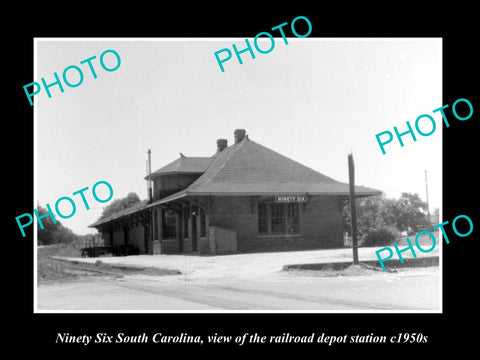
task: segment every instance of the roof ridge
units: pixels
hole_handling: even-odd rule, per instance
[[[209,159],[212,157],[210,156],[187,156],[185,155],[181,158],[186,159]]]
[[[145,179],[156,176],[169,173],[182,172],[189,172],[185,170],[185,168],[194,169],[190,171],[190,172],[197,173],[203,173],[207,162],[210,164],[213,158],[209,157],[193,157],[181,156],[163,166],[145,177]]]
[[[232,154],[226,159],[222,165],[218,170],[217,173],[221,171],[234,155],[238,152],[240,148],[242,148],[248,139],[249,138],[244,138],[241,142],[237,143],[240,145],[234,150],[236,151],[232,151]],[[234,144],[232,145],[236,145],[238,144]],[[208,171],[208,168],[207,169]]]
[[[188,195],[219,193],[248,193],[255,192],[282,193],[293,192],[336,193],[344,191],[348,188],[348,184],[343,183],[301,163],[256,142],[245,138],[239,143],[235,144],[219,153],[218,157],[212,162],[201,176],[186,189]],[[291,184],[286,188],[285,183]]]

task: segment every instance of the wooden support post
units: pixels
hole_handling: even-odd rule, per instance
[[[94,236],[93,241],[93,257],[96,257],[96,240]]]
[[[358,265],[358,244],[357,239],[356,206],[355,200],[354,177],[354,168],[353,155],[349,153],[348,158],[349,179],[350,193],[350,199],[351,221],[352,244],[353,254],[353,263]]]

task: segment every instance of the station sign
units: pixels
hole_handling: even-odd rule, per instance
[[[275,196],[275,202],[278,203],[303,203],[308,202],[308,196],[302,196],[304,195],[298,196],[294,196],[282,195],[280,196]]]

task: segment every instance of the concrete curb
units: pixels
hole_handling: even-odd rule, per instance
[[[384,264],[387,270],[406,267],[414,267],[439,266],[439,256],[428,256],[430,257],[414,258],[406,258],[402,264],[398,259],[389,260]],[[342,270],[353,264],[350,260],[349,262],[337,262],[321,263],[299,264],[294,264],[284,265],[282,271],[297,270]],[[359,263],[376,268],[381,269],[380,263],[376,260],[366,260]]]

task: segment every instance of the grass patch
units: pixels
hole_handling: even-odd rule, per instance
[[[103,274],[92,272],[73,269],[67,265],[71,264],[88,269],[100,270],[113,275],[127,275],[138,274],[155,276],[174,275],[178,275],[182,273],[177,270],[167,269],[152,267],[126,266],[122,265],[108,264],[98,260],[94,263],[90,263],[78,261],[55,260],[50,258],[51,256],[66,257],[81,257],[81,246],[74,244],[58,244],[38,247],[37,258],[37,278],[39,282],[46,281],[51,281],[72,280],[87,276],[98,276]]]
[[[39,246],[37,250],[37,278],[39,282],[43,281],[62,280],[74,279],[78,277],[78,275],[74,273],[57,261],[50,259],[49,256],[56,256],[75,257],[80,256],[81,252],[80,247],[68,244],[54,244],[56,245]]]

